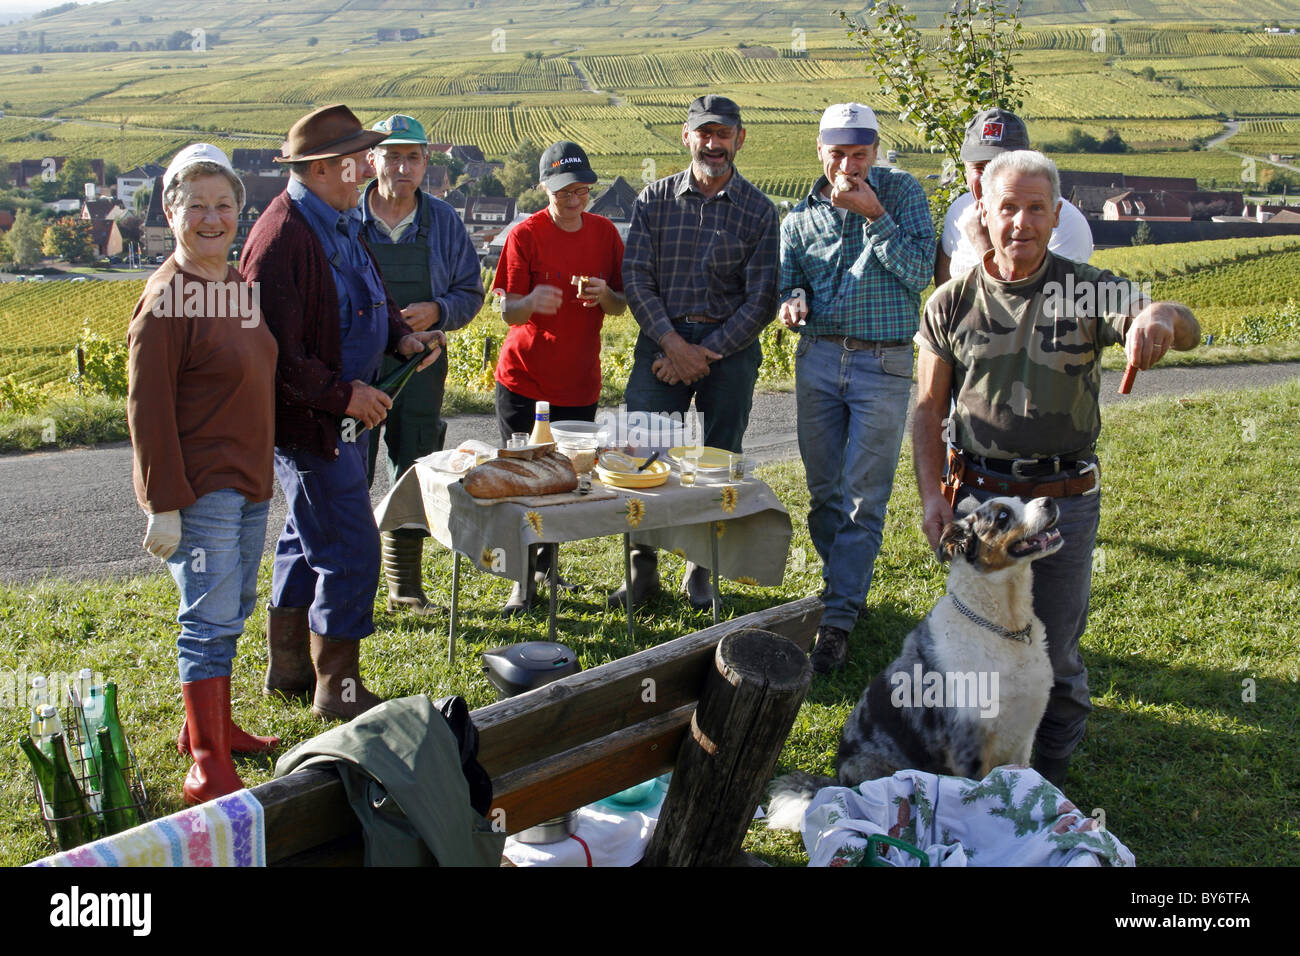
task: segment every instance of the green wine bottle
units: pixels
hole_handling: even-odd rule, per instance
[[[28,758],[39,783],[42,802],[42,813],[45,818],[50,819],[54,817],[49,801],[55,789],[53,760],[40,750],[37,744],[30,735],[24,735],[19,742],[20,748]]]
[[[61,850],[68,850],[97,838],[98,834],[94,816],[82,793],[69,763],[62,733],[55,733],[51,739],[52,758],[33,745],[27,736],[20,745],[31,760],[41,783],[46,815],[54,825],[56,841]]]
[[[109,729],[101,726],[97,733],[97,740],[102,758],[100,777],[102,785],[102,811],[105,833],[109,835],[137,826],[141,821],[125,773],[125,768],[117,763]]]
[[[373,387],[385,393],[391,399],[395,399],[413,375],[421,362],[432,352],[432,347],[426,346],[422,351],[409,359],[387,376],[375,383]],[[351,416],[347,416],[342,419],[340,427],[341,434],[354,436],[350,440],[354,440],[366,427],[363,423]]]
[[[104,685],[102,725],[110,731],[113,754],[119,767],[126,767],[130,763],[130,759],[125,736],[118,713],[117,700],[117,688],[115,683],[110,681]]]

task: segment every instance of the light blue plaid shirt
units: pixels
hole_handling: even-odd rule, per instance
[[[810,193],[781,223],[779,294],[782,302],[793,297],[796,289],[802,289],[809,308],[806,324],[797,330],[806,335],[844,335],[871,341],[910,340],[919,325],[920,295],[932,279],[936,242],[928,203],[920,183],[911,174],[896,168],[873,166],[866,177],[887,212],[873,222],[851,211],[842,214],[819,194],[828,181],[820,176]]]

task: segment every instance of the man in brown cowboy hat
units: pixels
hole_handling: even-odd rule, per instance
[[[379,539],[367,488],[368,429],[383,421],[392,403],[387,395],[373,387],[384,353],[407,357],[432,347],[421,368],[433,363],[446,343],[441,331],[414,333],[386,293],[379,271],[360,239],[359,186],[370,174],[365,152],[384,138],[384,134],[365,130],[355,115],[342,104],[319,109],[293,124],[277,161],[289,166],[290,185],[270,203],[250,232],[240,266],[245,279],[259,283],[263,316],[279,344],[275,420],[275,470],[289,509],[275,552],[268,622],[269,661],[265,691],[295,697],[314,693],[313,710],[318,716],[350,719],[381,701],[361,684],[358,641],[373,632],[372,610],[380,563]]]

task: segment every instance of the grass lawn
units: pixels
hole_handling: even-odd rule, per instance
[[[1300,453],[1300,383],[1270,389],[1136,403],[1107,411],[1100,450],[1104,488],[1090,624],[1082,644],[1096,706],[1065,790],[1082,809],[1104,811],[1106,825],[1147,865],[1300,864],[1300,692],[1300,634],[1293,608],[1300,600],[1300,503],[1286,491],[1290,464]],[[125,581],[67,583],[55,580],[27,588],[0,587],[0,680],[89,666],[119,683],[125,725],[143,765],[154,814],[181,809],[180,785],[188,764],[173,747],[183,711],[175,667],[175,591],[161,572]],[[910,455],[903,456],[868,609],[852,636],[850,669],[839,677],[815,680],[777,768],[831,772],[840,727],[869,678],[892,659],[904,637],[944,591],[944,574],[920,538]],[[499,644],[545,637],[544,614],[506,624],[495,614],[509,592],[509,583],[480,573],[462,577],[462,636],[456,665],[446,664],[446,616],[421,621],[376,609],[377,634],[362,648],[367,685],[384,695],[461,693],[476,707],[495,699],[476,655]],[[619,541],[608,538],[564,547],[564,574],[584,587],[561,602],[561,635],[588,668],[706,625],[708,617],[683,611],[684,601],[663,599],[638,619],[636,644],[628,644],[621,616],[603,610],[603,592],[615,583]],[[47,853],[26,765],[15,746],[27,720],[9,685],[0,719],[8,757],[0,765],[0,865],[21,864]],[[775,589],[726,584],[727,614],[741,614],[818,591],[821,571],[805,529],[807,497],[800,464],[794,461],[760,471],[790,510],[795,532],[785,585]],[[235,716],[249,730],[279,733],[289,746],[323,729],[304,707],[269,702],[260,694],[265,613],[260,607],[250,619],[234,666]],[[746,848],[777,864],[806,863],[800,838],[754,824]],[[450,557],[431,544],[425,572],[438,598],[449,600]],[[271,760],[250,758],[239,765],[249,786],[271,778]],[[677,560],[664,557],[665,580],[681,577]],[[262,595],[269,585],[269,567],[263,567]]]

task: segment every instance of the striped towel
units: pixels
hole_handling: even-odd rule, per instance
[[[171,867],[190,866],[261,867],[266,865],[264,812],[260,803],[249,790],[245,789],[76,848],[28,864],[40,867],[108,867],[131,866]]]

